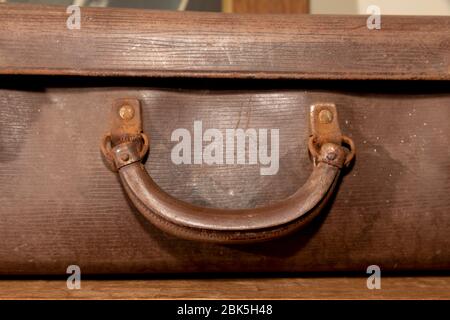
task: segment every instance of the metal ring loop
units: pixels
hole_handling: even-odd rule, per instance
[[[344,162],[344,167],[348,167],[354,158],[356,153],[356,148],[354,143],[352,139],[347,136],[343,135],[342,138],[342,142],[349,146],[349,152],[347,153],[346,158]],[[320,153],[314,136],[310,136],[309,140],[308,141],[308,148],[314,160],[314,161],[319,157]]]
[[[352,139],[347,136],[343,135],[342,138],[342,142],[348,145],[349,149],[349,151],[347,154],[344,164],[344,166],[348,167],[354,158],[356,153],[356,148],[354,143]]]
[[[140,156],[141,158],[145,157],[145,156],[149,150],[149,138],[145,133],[141,133],[141,137],[143,141],[143,143],[142,148],[140,152]]]
[[[118,171],[117,170],[112,154],[111,141],[111,135],[109,134],[105,134],[102,138],[100,145],[100,148],[103,155],[110,169],[114,172]],[[140,136],[143,142],[139,155],[141,159],[146,155],[149,149],[149,140],[148,136],[144,133],[141,133]]]
[[[309,151],[311,154],[314,160],[318,158],[319,156],[319,151],[317,149],[317,145],[314,136],[310,136],[309,140],[308,141],[308,147]]]
[[[118,171],[117,170],[113,159],[111,153],[112,152],[111,145],[111,136],[110,134],[106,134],[102,137],[100,145],[101,152],[108,165],[109,169],[114,172]]]

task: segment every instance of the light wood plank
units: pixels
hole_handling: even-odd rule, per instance
[[[82,280],[81,290],[68,290],[65,281],[59,280],[6,280],[0,281],[0,299],[450,299],[450,277],[383,277],[380,290],[368,290],[366,284],[366,278],[354,277],[330,277],[328,278],[234,279],[160,280]]]

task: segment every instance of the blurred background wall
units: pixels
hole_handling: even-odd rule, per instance
[[[310,13],[317,14],[366,14],[367,7],[371,5],[376,5],[380,7],[382,14],[424,15],[450,15],[450,0],[341,0],[337,1],[323,0],[310,0]]]
[[[11,2],[34,3],[57,4],[65,5],[74,4],[81,6],[97,6],[126,7],[155,9],[178,10],[213,11],[218,12],[223,11],[227,12],[250,13],[301,13],[324,14],[366,14],[367,7],[371,5],[376,5],[380,7],[382,14],[425,15],[450,15],[450,0],[0,0],[0,2]]]

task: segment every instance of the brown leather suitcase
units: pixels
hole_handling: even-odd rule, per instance
[[[242,15],[82,8],[80,29],[68,29],[66,7],[9,5],[0,5],[0,36],[0,274],[65,274],[68,265],[79,265],[83,274],[229,272],[365,271],[369,265],[378,265],[383,270],[450,270],[450,146],[450,17],[383,17],[381,30],[369,30],[364,16]]]

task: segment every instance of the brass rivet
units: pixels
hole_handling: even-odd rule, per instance
[[[127,104],[125,104],[120,108],[119,113],[120,117],[124,120],[131,120],[134,116],[135,112],[133,107]]]
[[[333,116],[332,112],[327,109],[324,109],[320,111],[319,115],[319,119],[320,123],[324,124],[328,124],[332,122],[333,120]]]
[[[122,153],[120,157],[122,161],[126,162],[127,161],[131,158],[130,157],[128,153]]]

